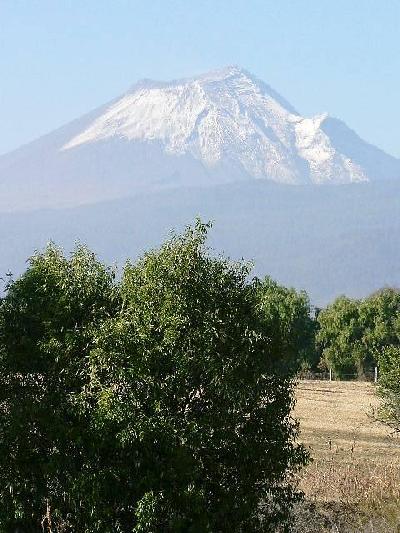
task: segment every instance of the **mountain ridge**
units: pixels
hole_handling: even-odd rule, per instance
[[[271,87],[236,65],[197,76],[169,82],[141,80],[122,95],[31,143],[0,157],[0,211],[14,211],[47,207],[64,207],[128,197],[140,193],[187,186],[212,186],[224,183],[262,179],[288,184],[341,184],[400,178],[400,161],[364,141],[344,123],[325,114],[305,118]]]

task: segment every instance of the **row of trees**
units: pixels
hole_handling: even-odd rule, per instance
[[[400,291],[396,289],[385,288],[362,300],[354,300],[344,297],[339,298],[325,309],[318,314],[317,319],[318,326],[316,337],[316,346],[321,352],[320,366],[327,366],[331,368],[340,376],[355,372],[361,377],[374,366],[379,367],[379,392],[383,400],[383,405],[378,416],[396,430],[400,432]]]
[[[260,284],[263,302],[268,302],[269,319],[275,323],[274,330],[279,332],[279,338],[291,343],[280,348],[286,353],[284,364],[291,364],[296,371],[312,370],[316,372],[331,369],[339,379],[358,378],[362,379],[369,373],[373,373],[375,365],[379,367],[382,385],[389,372],[389,361],[397,360],[400,365],[398,353],[400,346],[400,290],[393,288],[384,288],[363,299],[351,299],[342,295],[325,308],[312,308],[306,293],[283,287],[267,277]]]
[[[317,318],[317,327],[316,344],[321,353],[320,366],[326,366],[333,369],[340,376],[357,373],[360,377],[377,365],[384,365],[385,354],[388,348],[399,347],[400,319],[400,290],[385,288],[362,300],[353,300],[343,296],[337,299],[325,309],[319,312]]]
[[[300,368],[332,367],[339,375],[357,371],[360,375],[379,361],[386,419],[398,428],[400,388],[400,297],[397,291],[387,289],[359,302],[342,297],[319,313],[312,309],[306,293],[283,287],[270,279],[250,279],[250,266],[210,255],[205,245],[208,226],[199,222],[182,235],[173,237],[159,249],[148,253],[135,263],[126,263],[120,279],[85,247],[78,247],[68,258],[55,245],[31,258],[28,269],[18,280],[10,282],[0,303],[0,531],[157,532],[287,531],[291,505],[299,498],[292,476],[309,460],[306,450],[297,443],[298,424],[291,418],[295,377]]]

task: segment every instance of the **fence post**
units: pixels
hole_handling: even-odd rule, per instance
[[[374,371],[374,382],[377,383],[378,379],[378,368],[379,367],[375,366]]]
[[[329,380],[331,383],[332,379],[332,370],[330,367],[329,372]]]

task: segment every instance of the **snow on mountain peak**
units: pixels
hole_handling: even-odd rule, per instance
[[[342,183],[366,181],[370,178],[361,166],[336,148],[322,127],[328,116],[324,114],[309,118],[303,117],[273,89],[244,70],[236,66],[230,66],[195,77],[167,82],[141,81],[98,116],[82,131],[75,135],[62,146],[62,151],[69,151],[85,145],[118,139],[134,143],[159,144],[165,154],[174,156],[191,155],[209,170],[224,168],[229,178],[230,169],[238,170],[246,178],[270,179],[281,183]]]

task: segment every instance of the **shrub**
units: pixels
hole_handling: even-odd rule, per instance
[[[282,363],[291,334],[280,344],[277,340],[277,321],[261,310],[258,283],[248,281],[249,267],[211,256],[205,247],[207,226],[199,223],[133,264],[126,264],[121,282],[114,285],[112,272],[98,263],[88,251],[79,248],[69,261],[54,247],[34,258],[24,277],[12,284],[1,306],[1,349],[0,368],[2,383],[0,486],[0,526],[7,530],[19,526],[23,531],[43,529],[50,531],[125,532],[172,531],[176,532],[271,531],[286,530],[290,507],[299,497],[291,482],[293,473],[308,460],[304,448],[296,443],[297,427],[290,415],[293,404],[293,383],[290,369]]]
[[[89,377],[87,360],[93,341],[93,335],[100,322],[114,312],[115,302],[112,272],[102,266],[88,250],[79,246],[68,260],[59,249],[52,245],[42,254],[36,254],[30,261],[29,268],[20,279],[10,284],[0,307],[0,531],[39,531],[41,521],[51,512],[54,526],[59,517],[66,517],[74,508],[80,496],[77,487],[80,477],[87,467],[87,449],[92,437],[88,430],[89,424],[87,413],[83,414],[75,408],[75,401]]]

